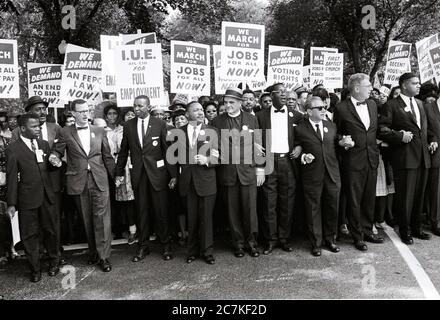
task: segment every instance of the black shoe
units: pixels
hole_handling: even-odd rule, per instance
[[[321,248],[315,247],[313,247],[311,251],[312,255],[316,257],[321,256]]]
[[[376,244],[385,242],[383,241],[385,240],[381,237],[377,235],[373,234],[369,235],[364,235],[364,240],[371,243],[376,243]]]
[[[60,271],[60,270],[59,266],[54,266],[50,265],[49,268],[48,275],[52,277],[52,276],[56,276]]]
[[[326,245],[329,250],[334,253],[338,253],[340,250],[340,248],[333,242],[327,242]]]
[[[250,250],[250,256],[253,257],[259,257],[260,253],[258,249],[255,247],[251,247]]]
[[[112,269],[112,267],[109,261],[110,260],[105,259],[101,259],[99,263],[100,266],[103,272],[110,272]]]
[[[214,259],[213,255],[209,255],[204,258],[206,263],[209,264],[213,265],[214,263],[215,265],[215,257]]]
[[[406,244],[407,245],[412,245],[414,243],[413,238],[409,235],[403,235],[405,236],[401,236],[401,238],[402,242]]]
[[[34,272],[32,273],[30,281],[34,283],[41,281],[42,276],[40,271],[36,272]]]
[[[268,243],[264,248],[263,253],[264,255],[268,255],[268,254],[272,253],[272,252],[274,249],[274,245],[272,243]]]
[[[244,257],[245,254],[243,249],[241,248],[240,248],[236,250],[235,251],[234,253],[235,257],[240,258]]]
[[[293,251],[293,247],[291,246],[287,243],[282,243],[281,245],[281,249],[284,251],[288,252],[292,252]]]
[[[94,265],[98,263],[99,261],[99,257],[96,255],[92,255],[94,256],[90,256],[87,262],[89,266],[90,265]]]
[[[430,240],[431,236],[431,235],[426,233],[422,231],[418,231],[420,232],[413,232],[412,235],[413,237],[423,240]]]
[[[361,251],[367,251],[368,249],[367,245],[362,241],[356,241],[354,244],[356,249],[360,250]]]
[[[171,246],[169,245],[165,245],[163,251],[162,256],[163,260],[167,261],[172,259],[173,258]]]
[[[66,259],[64,258],[60,258],[59,261],[59,266],[63,266],[67,264]]]
[[[135,243],[136,239],[136,233],[132,234],[134,233],[130,233],[127,241],[128,245],[131,245]]]
[[[150,252],[149,249],[150,248],[145,247],[138,249],[138,250],[136,254],[132,259],[133,262],[137,262],[143,260],[147,254],[148,256]]]
[[[194,256],[188,256],[186,260],[187,263],[192,263],[195,259],[196,261],[196,257]]]
[[[440,228],[432,228],[432,231],[434,235],[439,236],[440,236]]]

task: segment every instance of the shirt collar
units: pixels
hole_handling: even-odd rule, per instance
[[[323,121],[321,120],[320,122],[316,123],[309,118],[308,119],[314,129],[315,128],[317,123],[320,127],[323,126]]]
[[[188,127],[190,127],[194,130],[195,129],[200,130],[203,123],[197,124],[199,125],[194,125],[188,122]]]
[[[20,135],[20,138],[23,139],[21,140],[27,144],[31,145],[31,139],[25,137],[22,135]],[[32,139],[32,140],[36,141],[36,139]]]
[[[287,106],[285,105],[278,110],[284,110],[284,113],[280,113],[282,114],[286,114],[287,112]],[[273,105],[271,108],[271,113],[274,114],[275,114],[275,110],[277,110]]]
[[[45,122],[39,127],[42,129],[47,127],[47,122]]]
[[[234,118],[235,118],[241,115],[242,111],[240,109],[239,111],[236,115],[232,115],[228,114],[229,117]]]
[[[362,102],[352,97],[350,97],[352,102],[355,107],[359,106],[356,104],[359,102]],[[366,100],[364,101],[365,103],[365,107],[366,105]]]
[[[90,127],[88,123],[84,126],[79,126],[76,122],[75,124],[75,128],[78,129],[80,127],[87,127],[87,129],[90,129]]]
[[[410,105],[411,101],[412,98],[413,100],[413,97],[411,97],[407,96],[402,93],[401,92],[400,96],[403,100],[406,103],[404,104]]]

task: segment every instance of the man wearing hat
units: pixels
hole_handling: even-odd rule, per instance
[[[263,187],[264,198],[263,221],[263,236],[266,241],[263,254],[270,254],[278,243],[284,251],[290,252],[293,250],[289,242],[296,191],[297,170],[294,158],[299,155],[299,149],[294,146],[294,127],[304,118],[301,114],[286,106],[286,89],[283,83],[276,83],[271,88],[271,95],[274,106],[269,109],[265,109],[257,114],[258,122],[263,134],[263,144],[266,154],[266,168],[271,168],[270,172],[266,172],[266,178]]]
[[[218,169],[218,178],[221,191],[227,211],[232,240],[235,249],[234,255],[239,258],[244,257],[244,250],[248,249],[251,257],[259,257],[257,246],[256,235],[258,231],[258,222],[256,209],[257,197],[257,187],[264,183],[264,170],[256,168],[255,161],[254,143],[262,145],[254,131],[258,129],[258,120],[250,114],[241,110],[243,97],[241,89],[235,88],[228,88],[224,96],[224,104],[226,108],[226,113],[220,115],[213,119],[212,125],[221,131],[221,150],[220,165]]]
[[[395,203],[398,204],[395,209],[398,216],[400,237],[405,244],[413,244],[413,237],[425,240],[430,239],[430,235],[423,232],[421,219],[428,174],[428,170],[431,165],[430,152],[434,153],[438,146],[435,136],[428,136],[429,131],[427,118],[421,101],[414,98],[420,92],[420,82],[418,76],[412,73],[404,73],[399,79],[399,86],[401,90],[400,96],[387,102],[382,108],[383,112],[380,119],[380,139],[384,141],[390,145],[392,158],[391,158],[395,182]]]
[[[8,127],[11,132],[16,128],[18,127],[18,123],[17,121],[18,117],[22,114],[19,111],[11,109],[7,116]]]

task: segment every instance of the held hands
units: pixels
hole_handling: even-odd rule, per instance
[[[436,151],[438,147],[438,143],[436,142],[431,142],[429,146],[428,145],[428,149],[432,155],[435,151]]]
[[[11,220],[12,220],[15,215],[16,210],[15,207],[16,206],[9,206],[7,209],[7,213],[9,216]]]
[[[400,130],[402,131],[399,131],[403,133],[402,141],[405,143],[410,143],[413,138],[413,134],[409,131]]]
[[[50,154],[49,159],[48,159],[51,165],[55,167],[61,167],[62,163],[62,161],[54,154]]]
[[[118,187],[122,184],[124,183],[124,176],[116,176],[115,180],[115,184],[117,188]]]
[[[206,156],[200,155],[199,154],[194,156],[195,163],[199,165],[207,165],[208,163],[208,158]]]
[[[351,137],[351,135],[343,135],[343,137],[339,142],[339,144],[340,146],[345,148],[345,150],[347,150],[353,147],[354,147],[355,144]]]
[[[308,164],[312,163],[315,158],[312,154],[308,153],[309,154],[305,154],[303,158],[303,161],[306,163],[304,164]]]
[[[258,143],[254,143],[254,145],[257,150],[257,156],[263,156],[264,158],[265,154],[265,148],[259,144]]]
[[[290,157],[291,159],[295,159],[299,157],[302,151],[302,147],[300,146],[296,146],[292,152],[290,153]]]
[[[168,185],[171,190],[175,188],[177,182],[177,178],[171,178],[171,179]]]
[[[265,181],[265,177],[264,173],[262,174],[257,174],[257,187],[259,187],[263,185]]]

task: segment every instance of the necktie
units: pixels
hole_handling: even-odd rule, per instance
[[[143,140],[145,133],[144,123],[144,119],[142,119],[141,128],[142,135],[141,136],[141,140]]]
[[[43,129],[41,125],[40,128],[40,132],[38,133],[38,137],[36,138],[40,139],[43,139],[43,135],[42,131]]]
[[[196,127],[193,127],[192,143],[192,146],[190,147],[194,148],[196,145],[197,140],[197,136]]]
[[[36,140],[32,139],[31,140],[31,147],[33,152],[36,153],[36,148],[34,144],[34,141]]]
[[[364,101],[362,102],[357,102],[356,105],[358,106],[362,105],[366,105],[366,102]]]
[[[320,128],[319,124],[315,124],[316,128],[316,131],[320,139],[321,141],[322,139],[322,137]]]
[[[283,109],[276,109],[275,107],[274,112],[276,113],[280,112],[283,113],[286,111]]]
[[[413,98],[410,98],[410,103],[411,111],[413,115],[417,122],[417,119],[415,111],[413,102]]]

